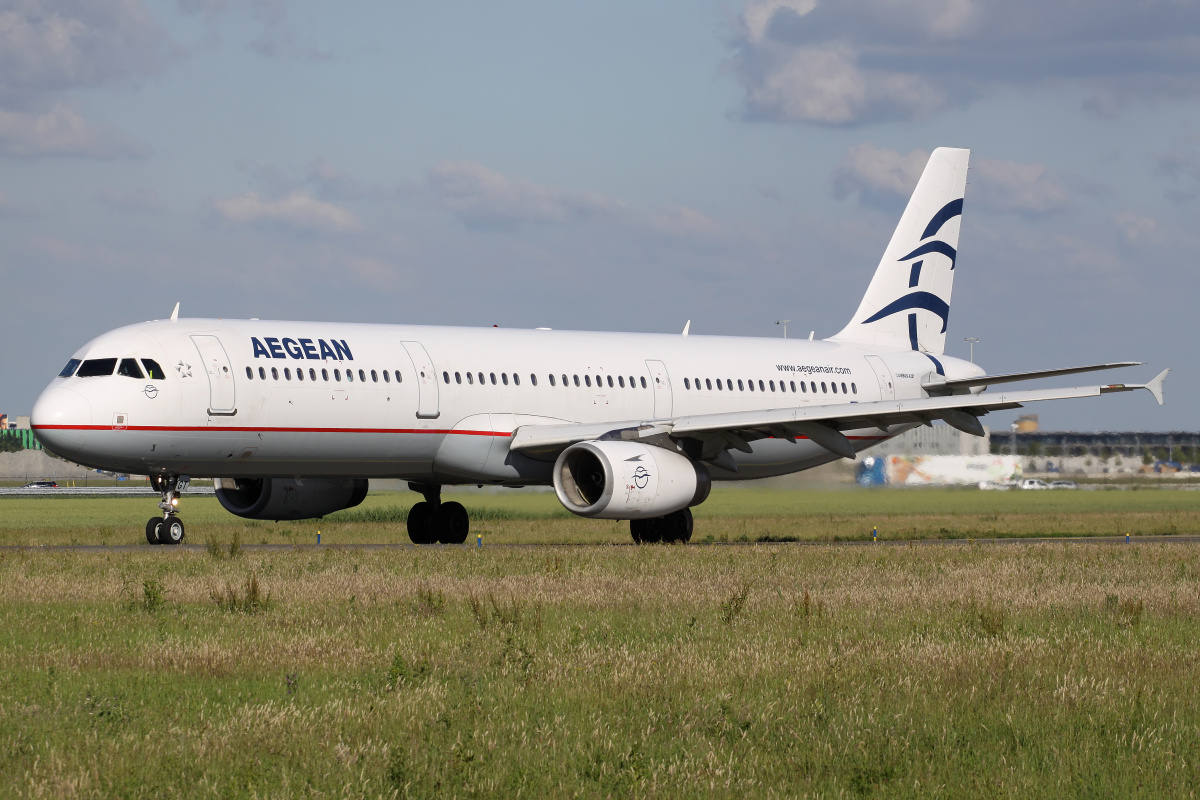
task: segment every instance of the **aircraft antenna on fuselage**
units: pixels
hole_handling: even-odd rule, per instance
[[[177,322],[180,308],[180,302],[177,301],[171,314],[170,319],[173,322]]]
[[[682,334],[684,336],[688,336],[690,327],[690,318],[686,323],[683,329]]]

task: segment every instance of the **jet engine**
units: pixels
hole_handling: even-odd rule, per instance
[[[252,479],[244,478],[214,480],[216,497],[226,510],[240,517],[259,520],[294,520],[320,517],[333,512],[359,505],[368,493],[368,479],[334,478],[303,479],[281,478]]]
[[[575,444],[563,451],[555,462],[553,480],[558,500],[571,512],[584,517],[607,519],[636,519],[660,517],[703,502],[711,490],[711,479],[705,468],[676,452],[635,442],[615,441],[589,441]]]

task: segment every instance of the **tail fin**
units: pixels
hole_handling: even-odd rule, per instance
[[[848,325],[831,339],[835,341],[910,349],[936,355],[943,354],[970,150],[938,147],[932,154],[857,311]]]

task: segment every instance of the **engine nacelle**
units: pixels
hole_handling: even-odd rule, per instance
[[[240,517],[258,520],[294,520],[320,517],[333,512],[359,505],[368,493],[368,479],[336,478],[299,479],[283,478],[249,479],[218,478],[214,480],[217,499],[226,510]]]
[[[625,441],[597,441],[578,443],[564,450],[556,461],[553,472],[554,487],[559,500],[571,512],[584,517],[607,519],[635,519],[659,517],[704,502],[711,488],[711,479],[706,469],[680,454],[663,448]]]

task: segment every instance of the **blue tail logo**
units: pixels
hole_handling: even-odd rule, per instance
[[[911,347],[914,351],[919,350],[915,310],[920,309],[930,311],[942,319],[941,334],[946,332],[950,305],[939,297],[927,291],[914,291],[890,303],[862,322],[866,325],[903,311],[910,311],[908,328]],[[922,243],[897,261],[901,263],[933,253],[945,255],[950,261],[950,269],[954,271],[957,253],[956,249],[947,243],[936,239],[931,240],[949,220],[962,215],[963,199],[959,198],[946,204],[932,217],[922,233]],[[919,282],[923,260],[918,260],[910,266],[908,286],[915,289]]]

